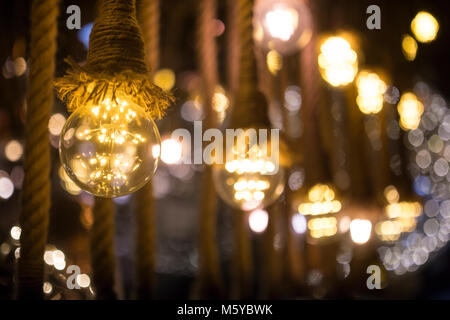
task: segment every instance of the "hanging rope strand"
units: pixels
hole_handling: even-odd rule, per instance
[[[222,283],[220,275],[220,265],[219,261],[216,236],[217,214],[217,200],[212,179],[212,168],[207,166],[203,178],[203,189],[200,207],[199,234],[199,293],[200,297],[209,298],[218,298],[222,297]],[[211,104],[215,88],[218,81],[217,68],[217,52],[213,24],[216,12],[216,2],[213,0],[200,0],[198,8],[199,12],[197,22],[197,46],[199,67],[203,82],[203,97],[205,108],[205,127],[210,128],[216,126],[214,115]]]
[[[91,232],[91,263],[93,275],[93,284],[96,291],[97,299],[104,300],[111,300],[116,299],[116,295],[114,291],[115,275],[114,235],[114,205],[112,199],[100,198],[96,198],[95,204],[93,212],[94,216],[94,220]]]
[[[155,245],[156,233],[153,191],[151,180],[146,186],[139,190],[136,196],[136,273],[137,295],[137,299],[149,299],[153,297],[155,264]],[[141,0],[139,4],[139,21],[143,32],[146,57],[146,61],[150,76],[159,68],[159,21],[160,15],[159,10],[160,0]]]
[[[141,27],[144,39],[145,50],[146,58],[147,65],[151,76],[159,69],[160,58],[160,47],[159,49],[160,37],[159,33],[160,31],[160,0],[141,0],[139,4],[139,20]]]
[[[25,130],[25,152],[24,165],[25,175],[22,194],[22,210],[20,216],[20,224],[22,229],[19,265],[18,270],[18,298],[41,299],[44,270],[43,256],[45,251],[48,230],[51,186],[49,177],[50,171],[50,151],[47,125],[53,104],[53,81],[55,66],[55,60],[57,29],[58,0],[33,0],[31,10],[30,76],[29,81],[29,93],[27,101],[27,114]]]
[[[232,111],[231,118],[231,126],[234,128],[244,128],[252,126],[259,126],[266,127],[270,126],[270,122],[268,118],[267,109],[267,103],[265,98],[258,88],[257,64],[254,50],[253,31],[253,10],[254,0],[238,0],[238,31],[240,52],[239,67],[239,85],[236,97],[235,105]]]

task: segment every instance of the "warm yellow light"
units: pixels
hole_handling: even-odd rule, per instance
[[[20,227],[17,226],[13,226],[10,231],[10,233],[11,237],[15,240],[19,240],[21,235],[21,231],[22,231]]]
[[[62,129],[65,123],[66,119],[62,114],[58,113],[56,113],[51,116],[49,120],[48,127],[50,134],[55,135],[55,136],[60,135]]]
[[[384,98],[384,94],[387,88],[385,82],[375,73],[367,71],[361,71],[358,76],[356,81],[357,91],[358,89],[357,104],[361,112],[365,114],[375,114],[381,111],[383,104]]]
[[[261,208],[270,204],[280,196],[284,189],[284,173],[283,168],[278,166],[275,159],[272,159],[266,152],[270,147],[259,140],[259,144],[254,144],[250,149],[247,143],[240,148],[235,145],[227,147],[224,158],[224,164],[215,164],[213,168],[213,176],[217,192],[222,199],[229,204],[242,210],[249,211]],[[237,138],[238,141],[245,141],[246,131],[243,131]],[[271,140],[268,144],[277,142]]]
[[[434,17],[434,16],[427,12],[421,11],[414,18],[411,23],[411,29],[414,35],[419,42],[425,43],[433,41],[436,37],[439,29],[439,25],[438,21]]]
[[[318,238],[329,237],[335,235],[337,232],[337,219],[334,217],[323,217],[321,218],[314,218],[308,221],[308,228],[310,232],[310,235],[314,238]]]
[[[142,187],[151,177],[156,169],[159,158],[153,156],[154,147],[160,145],[160,139],[158,130],[152,119],[148,116],[143,108],[135,104],[132,98],[123,92],[118,90],[114,96],[110,91],[106,94],[104,99],[98,103],[93,102],[76,109],[69,118],[61,131],[60,146],[60,155],[61,161],[68,175],[80,188],[97,196],[112,197],[126,195]]]
[[[372,228],[372,224],[369,220],[363,219],[354,219],[350,224],[350,234],[352,239],[354,243],[359,244],[363,244],[367,242],[370,238]]]
[[[416,58],[418,47],[416,40],[412,37],[408,35],[404,35],[402,41],[402,51],[404,55],[407,60],[412,61]]]
[[[424,111],[424,106],[413,93],[407,92],[402,95],[397,107],[400,118],[400,126],[405,130],[412,130],[417,129],[420,123],[421,117]]]
[[[385,220],[387,221],[383,221],[376,224],[375,231],[382,241],[393,241],[397,240],[400,236],[402,231],[402,224],[400,221],[396,220]]]
[[[257,209],[249,213],[249,226],[252,231],[256,233],[260,233],[265,231],[268,225],[269,217],[267,211],[261,209]]]
[[[183,152],[182,144],[181,142],[171,138],[167,138],[162,141],[161,146],[161,160],[167,164],[174,164],[179,163],[182,157],[182,150]]]
[[[320,55],[319,53],[318,61],[322,77],[333,86],[338,87],[347,85],[353,81],[358,71],[358,61],[357,54],[351,47],[350,43],[342,37],[333,36],[326,39],[322,44],[320,48]]]
[[[391,185],[385,188],[384,193],[386,200],[390,203],[396,203],[399,201],[399,197],[400,197],[396,187]]]
[[[158,86],[164,90],[166,91],[170,91],[173,87],[175,84],[176,76],[175,78],[175,73],[170,69],[160,69],[154,74],[153,78],[153,82]]]
[[[283,41],[286,41],[290,39],[294,33],[298,25],[298,13],[294,10],[290,8],[278,7],[273,10],[266,13],[264,22],[270,34],[274,38],[279,39]]]
[[[269,71],[274,75],[275,75],[282,69],[283,63],[282,57],[278,52],[274,50],[270,50],[267,54],[266,59],[267,66]]]
[[[23,154],[23,148],[20,142],[16,140],[11,140],[6,144],[4,152],[7,159],[12,162],[18,161],[22,156]]]
[[[322,215],[332,213],[336,213],[340,211],[342,206],[339,200],[335,200],[335,192],[330,186],[322,184],[317,184],[310,189],[308,193],[309,202],[304,202],[299,205],[298,210],[300,214],[305,215]]]

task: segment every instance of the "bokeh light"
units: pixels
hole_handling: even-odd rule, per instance
[[[318,59],[318,61],[322,77],[330,84],[335,87],[344,86],[352,82],[357,74],[358,68],[358,60],[357,53],[352,48],[349,42],[342,37],[332,36],[325,40],[320,47],[320,53]]]
[[[358,92],[357,100],[357,104],[361,112],[365,114],[375,114],[381,111],[383,106],[384,98],[384,94],[387,87],[385,82],[380,78],[378,74],[368,71],[361,71],[358,75],[356,80],[356,84]]]
[[[372,222],[371,224],[370,220],[364,219],[355,219],[351,221],[350,226],[350,234],[353,242],[357,244],[364,244],[370,239],[372,227]]]
[[[256,233],[261,233],[265,231],[268,225],[269,217],[267,211],[261,209],[257,209],[250,212],[248,219],[249,223],[249,226],[252,231]]]
[[[411,29],[414,35],[419,42],[426,43],[433,41],[436,37],[439,29],[439,24],[435,17],[429,13],[424,11],[420,11],[411,22]]]

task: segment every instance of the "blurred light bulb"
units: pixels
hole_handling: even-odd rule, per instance
[[[125,195],[137,190],[148,182],[156,170],[159,158],[153,155],[154,146],[160,146],[160,139],[158,130],[153,120],[149,117],[141,106],[136,105],[128,95],[118,90],[113,101],[111,92],[99,103],[92,103],[78,107],[67,120],[61,133],[60,144],[60,159],[68,175],[81,189],[100,197],[115,197]]]
[[[367,71],[361,71],[358,75],[356,82],[357,90],[358,90],[357,103],[361,112],[365,114],[375,114],[381,111],[383,106],[384,98],[384,94],[387,88],[385,82],[375,73]]]
[[[269,217],[267,211],[259,209],[257,209],[249,213],[249,226],[252,231],[256,233],[260,233],[265,231],[268,225]]]
[[[227,203],[232,206],[245,211],[249,211],[266,206],[272,203],[280,196],[284,189],[284,170],[269,156],[267,150],[280,150],[275,146],[270,143],[278,144],[278,141],[270,141],[265,144],[259,143],[250,147],[247,143],[242,144],[238,142],[237,145],[244,146],[244,148],[239,148],[235,145],[226,147],[224,164],[215,164],[213,168],[213,176],[216,189],[220,197]],[[241,134],[237,137],[237,140],[243,142],[247,136],[246,131],[248,130],[243,130]]]
[[[433,41],[436,37],[439,29],[439,25],[438,21],[434,17],[434,16],[427,12],[420,11],[411,22],[411,29],[414,35],[419,42],[425,43]]]
[[[359,244],[363,244],[367,242],[370,238],[372,228],[372,224],[369,220],[363,219],[355,219],[351,221],[350,226],[350,234],[352,239],[354,243]]]
[[[305,216],[302,215],[297,213],[292,216],[292,226],[294,230],[297,234],[304,234],[307,228],[307,224]]]
[[[350,43],[345,38],[334,36],[326,39],[321,45],[318,60],[319,65],[322,77],[330,84],[335,87],[344,86],[352,82],[357,74],[358,68],[358,59],[357,54],[351,47]]]
[[[269,49],[273,49],[283,54],[288,54],[305,46],[311,38],[311,15],[307,6],[302,1],[288,0],[258,0],[255,6],[255,41]]]

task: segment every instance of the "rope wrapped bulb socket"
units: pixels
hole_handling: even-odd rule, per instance
[[[72,67],[65,76],[56,80],[55,85],[59,98],[65,103],[72,114],[67,121],[61,133],[60,146],[60,158],[65,169],[74,182],[84,190],[101,197],[113,197],[126,195],[142,187],[150,180],[156,169],[161,149],[159,133],[153,119],[160,119],[169,105],[174,102],[173,96],[152,83],[145,61],[145,52],[143,38],[136,17],[135,0],[104,0],[99,17],[95,22],[90,38],[86,64],[81,66],[70,59],[66,60]]]

